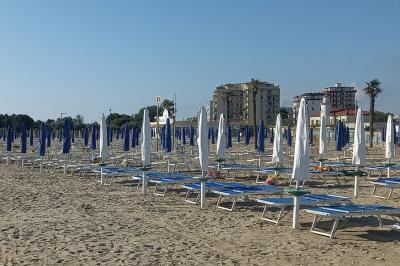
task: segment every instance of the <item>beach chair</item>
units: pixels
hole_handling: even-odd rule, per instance
[[[236,187],[223,187],[216,189],[210,191],[218,195],[218,199],[215,208],[225,210],[232,211],[236,205],[237,201],[242,198],[247,198],[253,195],[266,195],[282,193],[282,189],[272,185],[247,185],[239,183]],[[225,207],[221,206],[223,197],[228,198],[233,198],[231,207]]]
[[[185,201],[193,204],[197,204],[200,198],[200,194],[201,184],[200,182],[194,182],[196,183],[182,185],[182,188],[187,189],[187,191],[185,197]],[[244,185],[243,184],[235,182],[224,182],[206,181],[206,192],[209,192],[216,189],[224,187],[225,188],[234,188],[240,186]],[[191,197],[194,193],[195,197]]]
[[[310,232],[313,233],[331,238],[334,238],[336,232],[340,221],[348,222],[349,219],[356,217],[364,217],[373,216],[377,218],[380,228],[383,227],[382,223],[381,216],[388,216],[392,218],[396,221],[398,221],[398,216],[400,216],[400,208],[396,208],[382,205],[372,204],[374,205],[338,205],[318,207],[309,209],[305,209],[305,212],[315,215],[314,216]],[[333,219],[332,229],[327,232],[317,227],[323,218],[328,218]]]
[[[399,171],[400,169],[400,165],[396,164],[388,164],[386,165],[381,165],[369,166],[364,168],[367,172],[368,173],[368,177],[370,177],[373,172],[378,172],[378,178],[381,178],[384,173],[386,172],[386,176],[389,178],[392,171]]]
[[[394,188],[400,187],[400,177],[393,177],[389,178],[381,178],[374,181],[370,181],[371,184],[373,184],[373,188],[372,195],[374,197],[387,199],[391,198]],[[388,196],[387,197],[378,195],[376,194],[377,192],[377,188],[379,187],[388,188],[389,190]]]
[[[293,197],[283,197],[279,198],[268,198],[256,199],[257,202],[265,205],[261,218],[263,220],[279,225],[281,219],[292,211],[292,209],[286,210],[289,208],[293,207],[294,201]],[[338,195],[322,194],[308,194],[300,197],[300,204],[301,208],[311,207],[318,206],[326,204],[330,204],[347,203],[351,201],[351,197],[342,196]],[[278,208],[279,210],[277,218],[267,217],[267,215],[271,209]]]

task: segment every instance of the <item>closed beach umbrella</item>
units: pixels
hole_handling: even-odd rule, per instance
[[[131,145],[132,148],[135,148],[136,144],[136,127],[133,127],[132,130]]]
[[[343,139],[343,132],[341,123],[343,123],[340,121],[336,124],[335,129],[335,144],[336,151],[342,151]]]
[[[72,131],[71,134],[72,132],[71,137],[72,142],[75,142],[75,131],[73,127],[72,128]]]
[[[207,174],[208,170],[208,156],[209,152],[208,147],[208,141],[207,136],[208,130],[207,117],[207,113],[204,107],[201,107],[199,115],[198,124],[198,140],[197,138],[199,153],[199,157],[202,174],[203,177]],[[201,181],[201,197],[200,195],[201,201],[201,208],[205,208],[205,192],[206,188],[205,185],[205,181]],[[219,135],[222,135],[220,131]]]
[[[107,126],[107,146],[110,146],[111,140],[110,142],[111,136],[111,132],[110,134],[111,130],[109,126]]]
[[[45,128],[44,124],[42,122],[41,126],[40,131],[39,146],[40,144],[39,151],[39,156],[45,156],[46,137]]]
[[[47,133],[47,147],[51,147],[51,144],[52,132],[50,128],[48,128]]]
[[[381,129],[381,142],[385,142],[386,140],[386,129],[387,128],[383,127]]]
[[[192,125],[190,126],[189,137],[189,144],[190,146],[194,146],[194,129]]]
[[[237,133],[237,142],[240,143],[240,139],[241,141],[240,136],[241,130],[240,132],[240,128],[239,126]]]
[[[250,129],[248,125],[247,125],[245,129],[245,145],[249,145],[250,141]]]
[[[89,138],[89,131],[87,127],[85,127],[84,130],[84,146],[88,147],[86,146],[88,146]]]
[[[271,145],[272,143],[273,145],[274,139],[274,135],[275,137],[274,132],[274,131],[275,130],[271,129],[271,133],[269,141]]]
[[[224,115],[222,114],[221,113],[219,121],[219,125],[218,130],[219,132],[217,140],[217,155],[218,159],[225,159],[225,147],[226,143],[225,134],[225,126]]]
[[[33,129],[31,126],[29,136],[29,142],[30,146],[33,146]]]
[[[171,152],[172,148],[172,141],[171,130],[171,126],[169,118],[166,119],[165,136],[165,150],[167,153]]]
[[[186,145],[186,128],[182,128],[181,131],[181,136],[182,144],[185,145]]]
[[[292,145],[292,136],[291,129],[290,125],[288,125],[287,132],[287,144],[290,148]]]
[[[211,139],[211,144],[215,144],[215,134],[216,136],[215,131],[213,127],[208,131],[210,131]]]
[[[149,113],[147,109],[145,109],[143,113],[142,135],[141,154],[142,163],[145,167],[146,166],[150,165],[151,142],[151,131],[150,124]]]
[[[282,123],[281,116],[282,115],[278,114],[276,120],[276,122],[274,134],[275,134],[274,139],[273,147],[272,162],[278,164],[282,164],[283,162],[283,158],[282,139],[282,135],[281,137],[282,131]]]
[[[258,138],[257,142],[258,144],[257,149],[259,153],[264,153],[265,149],[265,142],[264,144],[265,136],[265,129],[263,120],[261,120],[258,132]]]
[[[294,159],[292,176],[292,180],[296,180],[296,189],[298,188],[300,183],[309,178],[309,166],[310,168],[309,159],[309,155],[307,121],[307,116],[304,97],[300,102],[300,107],[299,107],[297,124],[296,129],[295,144]],[[294,199],[293,218],[293,228],[298,228],[299,224],[299,212],[300,208],[299,197],[295,195]]]
[[[228,149],[232,147],[232,129],[231,125],[228,125],[227,130],[227,147]]]
[[[70,135],[69,124],[67,119],[65,119],[64,122],[63,135],[62,133],[63,141],[63,154],[65,154],[69,153],[70,149]]]
[[[21,129],[21,153],[26,153],[27,149],[27,135],[26,128],[25,124],[22,124]]]
[[[11,127],[8,127],[7,135],[6,150],[8,152],[10,152],[12,148],[12,141],[13,135]]]
[[[94,124],[92,126],[91,144],[91,148],[92,150],[96,150],[97,146],[96,148],[96,141],[97,139],[96,128]]]
[[[390,161],[394,156],[394,141],[393,126],[393,122],[392,115],[389,115],[387,119],[386,133],[385,138],[385,157],[390,163]]]
[[[365,139],[364,124],[364,120],[363,113],[361,108],[358,108],[355,127],[354,136],[353,151],[352,160],[352,164],[356,166],[356,170],[358,170],[358,167],[361,166],[365,165]],[[354,192],[354,197],[358,197],[359,183],[359,177],[355,175]]]
[[[308,132],[309,136],[308,135],[309,141],[309,145],[313,145],[313,140],[314,132],[313,128],[309,128]]]
[[[323,102],[321,105],[320,122],[320,126],[319,145],[319,153],[322,159],[323,158],[326,156],[327,138],[327,133],[326,129],[327,123],[327,114],[326,99],[324,96]]]
[[[129,135],[129,128],[128,123],[125,123],[124,130],[124,136],[123,140],[124,146],[123,144],[123,149],[125,152],[129,151],[130,146],[129,145],[130,140]]]
[[[102,116],[100,124],[100,140],[99,138],[100,157],[103,161],[109,157],[109,152],[107,142],[107,127],[105,117],[103,113]]]

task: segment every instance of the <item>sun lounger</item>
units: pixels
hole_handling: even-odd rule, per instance
[[[290,213],[292,209],[285,211],[288,208],[293,207],[294,201],[293,197],[283,197],[279,198],[268,198],[256,199],[257,202],[265,205],[264,208],[261,219],[278,225],[283,217]],[[300,197],[300,204],[301,208],[323,205],[324,204],[334,204],[346,202],[350,202],[351,198],[345,196],[325,194],[308,194]],[[278,217],[275,219],[267,217],[267,212],[274,207],[279,209]]]
[[[219,196],[217,201],[216,208],[231,211],[233,210],[237,202],[241,198],[248,197],[252,195],[264,195],[281,193],[283,191],[282,189],[272,185],[248,185],[240,184],[235,187],[222,187],[211,191]],[[225,207],[221,206],[223,197],[233,198],[232,204],[230,208]]]
[[[400,177],[392,177],[390,178],[381,178],[377,180],[373,181],[370,181],[371,184],[373,184],[373,189],[372,196],[380,198],[387,198],[387,199],[391,198],[394,188],[399,187],[400,187]],[[387,197],[376,195],[377,189],[378,186],[386,188],[389,188],[389,193]]]
[[[185,197],[185,201],[193,204],[197,204],[200,198],[200,194],[201,184],[200,182],[194,182],[196,183],[186,184],[182,185],[182,188],[187,189],[187,192]],[[206,190],[207,192],[220,188],[235,188],[241,186],[243,186],[243,184],[235,182],[224,182],[206,181]],[[195,193],[195,197],[191,197],[189,196]]]
[[[338,228],[339,222],[342,220],[347,221],[354,217],[364,217],[373,216],[377,217],[380,226],[382,229],[382,223],[381,216],[389,216],[397,221],[396,216],[400,216],[400,208],[396,208],[380,205],[373,204],[375,205],[338,205],[318,207],[309,209],[305,209],[306,212],[314,215],[314,217],[310,232],[313,233],[329,237],[333,239]],[[331,230],[327,232],[317,228],[318,223],[324,218],[329,218],[333,219],[333,224]]]
[[[378,177],[381,178],[384,172],[385,173],[386,171],[388,179],[390,176],[391,171],[399,171],[400,169],[400,165],[396,164],[390,164],[388,165],[382,165],[370,166],[363,168],[368,172],[368,176],[370,176],[372,172],[378,172]]]

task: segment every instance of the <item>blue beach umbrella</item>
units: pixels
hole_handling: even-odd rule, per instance
[[[185,145],[186,145],[186,128],[182,128],[181,131],[181,136],[182,144]]]
[[[211,144],[215,144],[215,131],[213,127],[212,127],[209,129],[211,133]]]
[[[129,145],[129,140],[130,142],[129,135],[129,130],[128,123],[125,123],[124,134],[123,150],[126,152],[129,151],[130,146]]]
[[[189,144],[190,146],[194,146],[194,129],[192,125],[190,126],[189,135]]]
[[[381,129],[381,142],[386,142],[386,129],[387,128],[383,127]]]
[[[120,130],[118,127],[116,134],[116,140],[119,140],[120,134]]]
[[[12,141],[13,135],[11,127],[8,127],[7,135],[6,150],[6,151],[10,152],[12,148]]]
[[[71,136],[72,142],[75,142],[75,131],[72,127],[72,131],[71,129],[72,133]]]
[[[265,140],[265,129],[263,120],[261,120],[258,132],[258,142],[257,149],[259,153],[264,153],[265,149],[264,138]]]
[[[50,126],[47,131],[47,147],[51,147],[51,144],[52,132],[50,128]]]
[[[245,129],[245,138],[244,140],[246,145],[249,145],[250,141],[250,131],[249,126],[246,126]]]
[[[228,149],[232,147],[232,129],[231,125],[228,125],[227,130],[227,147],[226,145],[227,149]]]
[[[111,140],[110,142],[111,136],[111,132],[110,134],[111,130],[109,126],[107,126],[107,133],[106,131],[107,135],[106,137],[107,139],[107,146],[110,146]]]
[[[133,127],[132,130],[131,143],[131,147],[134,148],[135,148],[136,144],[136,127]]]
[[[341,123],[343,123],[340,121],[336,124],[335,129],[335,144],[336,151],[342,151],[343,143],[343,132]]]
[[[69,123],[67,119],[65,119],[64,122],[64,126],[61,134],[59,135],[62,136],[63,146],[63,154],[68,154],[70,151],[70,136]]]
[[[96,128],[94,124],[92,126],[91,144],[91,148],[92,150],[96,150],[96,141],[97,139]]]
[[[237,141],[239,144],[241,139],[240,138],[240,131],[241,133],[240,128],[239,126],[237,133]]]
[[[171,132],[171,127],[169,118],[166,119],[165,136],[165,150],[167,153],[171,152],[172,147]]]
[[[26,153],[27,149],[27,134],[25,124],[22,124],[21,131],[21,153]]]
[[[292,138],[291,129],[290,125],[288,125],[287,132],[287,144],[290,148],[292,145]]]
[[[89,143],[89,131],[87,127],[85,127],[83,131],[84,132],[83,136],[84,136],[83,138],[84,142],[84,146],[85,146],[87,147]]]
[[[44,124],[42,122],[40,129],[39,146],[39,156],[45,156],[46,139],[46,135],[45,128]]]
[[[271,132],[269,141],[271,145],[272,143],[273,145],[274,139],[274,131],[272,128],[271,131],[269,132]]]
[[[309,128],[308,134],[309,144],[310,145],[314,145],[313,140],[314,134],[314,130],[313,128]]]

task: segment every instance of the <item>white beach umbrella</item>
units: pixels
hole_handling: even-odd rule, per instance
[[[388,160],[390,164],[390,160],[394,157],[394,145],[393,126],[393,122],[392,115],[389,115],[387,121],[386,133],[385,152],[385,158],[388,159]]]
[[[109,151],[107,143],[107,127],[106,123],[105,116],[103,113],[102,116],[100,124],[100,139],[99,143],[100,147],[100,156],[102,160],[107,159],[109,156]]]
[[[278,114],[276,120],[276,122],[274,134],[273,151],[272,158],[272,162],[279,164],[283,163],[283,156],[282,141],[281,137],[282,131],[282,123],[281,116],[282,115]]]
[[[208,153],[209,155],[208,146],[208,134],[207,113],[205,107],[201,107],[198,119],[198,140],[197,138],[199,153],[199,157],[202,174],[203,179],[201,179],[201,208],[205,208],[205,180],[204,178],[207,173],[208,169]]]
[[[224,116],[222,113],[220,116],[218,131],[217,146],[217,153],[218,159],[225,159],[226,140],[225,131],[225,123]]]
[[[147,109],[145,109],[143,114],[142,135],[141,154],[142,164],[145,168],[146,167],[150,165],[151,147],[151,131],[150,124],[149,113]],[[147,186],[147,182],[148,184],[147,178],[145,174],[145,170],[143,170],[142,183],[142,193],[146,195]]]
[[[141,155],[141,157],[143,166],[147,166],[150,164],[151,144],[151,133],[150,124],[149,113],[147,109],[145,109],[143,114],[142,133]]]
[[[319,146],[319,153],[321,157],[321,159],[325,157],[326,153],[327,139],[327,132],[326,128],[327,124],[327,114],[326,97],[324,97],[321,105],[320,122],[320,127]]]
[[[365,140],[364,123],[364,119],[363,112],[361,108],[358,108],[355,127],[354,136],[353,147],[352,164],[357,166],[356,167],[356,171],[360,170],[359,169],[359,166],[363,166],[365,163]],[[359,176],[355,176],[354,187],[354,197],[358,197],[359,185]]]
[[[304,181],[309,178],[309,156],[307,120],[307,116],[304,98],[301,98],[298,114],[297,118],[298,117],[296,129],[296,136],[294,156],[294,160],[292,176],[292,180],[296,180],[296,190],[299,186],[299,183]],[[298,228],[299,224],[300,198],[301,197],[294,195],[293,220],[293,228]]]

